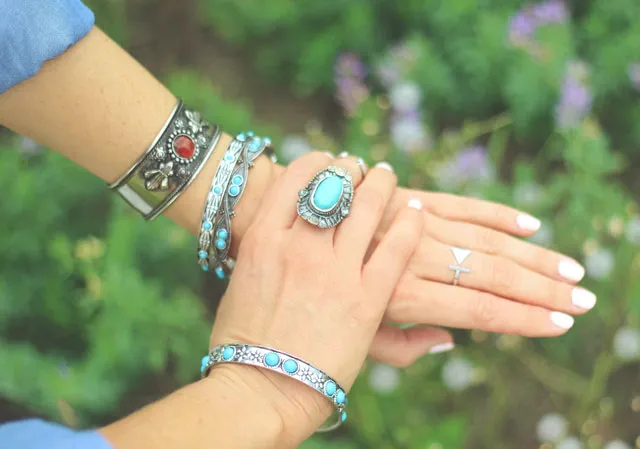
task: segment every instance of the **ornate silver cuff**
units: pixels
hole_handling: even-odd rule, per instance
[[[335,417],[327,421],[318,431],[330,431],[340,426],[347,418],[346,407],[348,403],[346,392],[335,380],[313,365],[290,354],[267,347],[243,344],[226,344],[215,347],[201,360],[201,374],[203,378],[207,376],[213,366],[223,363],[234,363],[250,365],[270,370],[290,377],[316,390],[331,402],[335,409]]]
[[[116,191],[148,220],[155,218],[171,205],[196,177],[210,156],[221,134],[218,126],[212,125],[203,119],[199,113],[188,108],[179,100],[172,114],[148,149],[122,177],[108,187]]]

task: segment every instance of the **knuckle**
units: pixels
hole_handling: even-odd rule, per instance
[[[327,164],[329,160],[328,156],[322,153],[323,152],[314,151],[301,156],[298,158],[291,162],[287,168],[288,171],[295,176],[307,176],[310,167],[315,167],[320,166],[323,164]]]
[[[489,276],[491,287],[501,294],[509,293],[514,290],[514,285],[517,279],[516,270],[512,262],[499,258],[495,258],[489,265],[490,274]]]
[[[503,246],[504,242],[501,234],[491,229],[485,228],[478,228],[475,233],[475,239],[477,247],[483,251],[489,254],[497,254]]]
[[[388,356],[387,363],[394,367],[401,368],[405,368],[411,366],[415,362],[416,358],[415,356],[407,352],[400,351],[396,351],[393,355]]]
[[[385,198],[381,192],[375,189],[363,189],[356,193],[356,197],[354,203],[357,201],[360,205],[368,210],[371,215],[375,216],[380,216],[383,212],[385,208],[386,204]]]
[[[496,320],[498,310],[497,310],[496,303],[491,295],[483,292],[479,292],[475,300],[471,302],[471,316],[475,323],[483,329],[491,329]]]

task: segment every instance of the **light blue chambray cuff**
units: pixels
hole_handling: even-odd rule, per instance
[[[57,424],[50,423],[37,419],[11,422],[0,425],[0,449],[98,449],[114,449],[97,431],[76,431]]]
[[[94,14],[79,0],[0,0],[0,93],[38,73],[44,62],[57,56],[76,43],[90,31],[94,23]]]

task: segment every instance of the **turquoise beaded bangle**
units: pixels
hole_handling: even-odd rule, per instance
[[[201,374],[203,378],[207,376],[213,366],[223,363],[229,363],[246,364],[270,370],[290,377],[316,390],[329,400],[335,409],[335,418],[328,420],[318,431],[323,432],[332,430],[340,426],[347,418],[346,408],[348,403],[346,392],[335,380],[319,369],[311,364],[290,354],[267,347],[242,344],[226,344],[215,347],[201,361]]]

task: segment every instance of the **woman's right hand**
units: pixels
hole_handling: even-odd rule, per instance
[[[334,229],[318,229],[296,215],[297,194],[319,170],[330,164],[318,167],[318,157],[310,154],[292,163],[272,187],[241,244],[233,277],[219,307],[210,342],[211,347],[226,343],[243,343],[266,346],[290,353],[313,364],[334,378],[349,391],[364,361],[393,292],[422,235],[424,219],[419,200],[408,201],[400,210],[372,254],[367,253],[388,201],[395,190],[396,179],[393,172],[379,168],[372,169],[356,189],[350,215]],[[282,418],[285,440],[278,447],[296,447],[325,420],[331,409],[329,402],[315,391],[285,376],[245,366],[223,364],[212,368],[210,376],[231,378],[229,385],[249,385],[255,395],[268,402]]]

